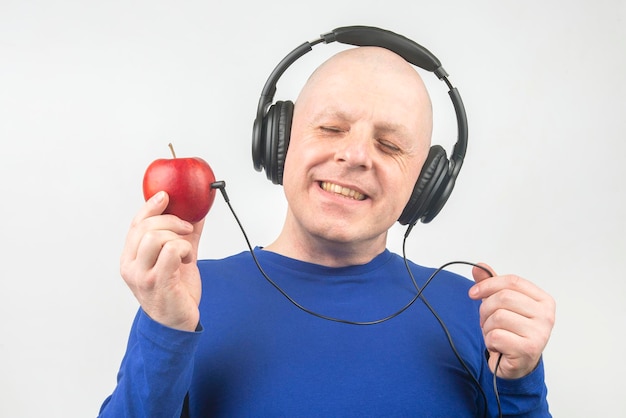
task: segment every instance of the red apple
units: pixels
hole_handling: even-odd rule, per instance
[[[211,189],[211,184],[215,182],[215,177],[213,171],[206,161],[198,157],[176,158],[170,143],[174,159],[158,159],[152,162],[146,170],[143,180],[143,196],[147,200],[159,191],[168,192],[170,202],[163,213],[175,215],[182,219],[192,223],[198,222],[204,218],[210,209],[215,199],[215,189]]]

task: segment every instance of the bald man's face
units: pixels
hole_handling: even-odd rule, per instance
[[[334,242],[357,243],[362,242],[385,243],[387,231],[399,217],[409,198],[429,149],[432,117],[429,98],[421,81],[413,68],[399,57],[379,48],[359,49],[328,62],[311,79],[296,102],[290,142],[286,159],[283,183],[289,206],[288,219],[303,233]]]

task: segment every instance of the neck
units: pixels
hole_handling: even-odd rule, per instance
[[[263,248],[287,257],[329,267],[341,267],[366,264],[384,251],[386,247],[386,234],[363,240],[333,240],[326,237],[306,232],[302,229],[293,227],[287,220],[282,230],[274,242]]]

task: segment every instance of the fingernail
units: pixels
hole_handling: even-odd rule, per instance
[[[470,296],[477,296],[479,293],[479,287],[475,285],[470,288],[469,293]]]

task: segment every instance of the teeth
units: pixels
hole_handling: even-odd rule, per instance
[[[364,200],[366,196],[359,192],[336,184],[325,182],[321,182],[321,186],[323,190],[334,193],[339,194],[346,197],[357,200]]]

